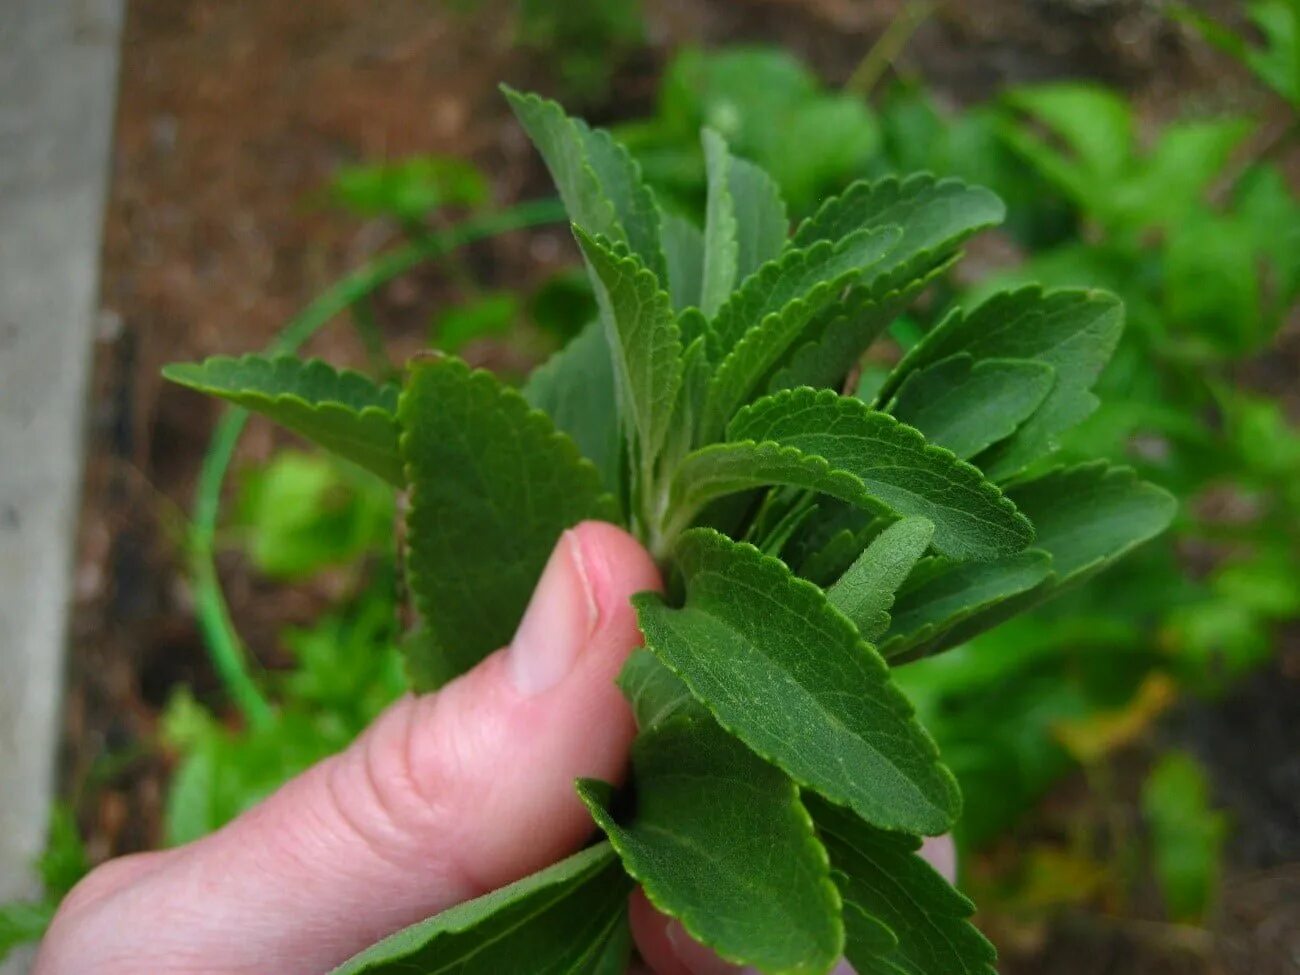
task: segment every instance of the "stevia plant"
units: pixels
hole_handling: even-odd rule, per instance
[[[587,780],[576,787],[607,839],[522,881],[404,930],[345,963],[337,972],[623,972],[631,952],[624,905],[633,884],[724,958],[770,973],[825,973],[845,954],[859,973],[992,973],[993,949],[968,920],[974,907],[916,854],[922,838],[950,831],[961,810],[958,786],[891,677],[892,668],[948,648],[1085,580],[1167,526],[1174,500],[1127,470],[1096,461],[1062,468],[1049,460],[1062,433],[1095,409],[1091,388],[1119,339],[1123,309],[1100,291],[1020,289],[949,315],[906,354],[879,388],[858,388],[857,363],[903,309],[958,260],[963,241],[1003,219],[1003,205],[990,191],[926,175],[854,184],[790,233],[785,206],[771,178],[706,129],[707,203],[704,228],[658,206],[624,147],[545,99],[506,91],[557,183],[598,300],[599,316],[519,391],[449,355],[414,359],[400,389],[316,362],[248,357],[169,367],[170,379],[256,410],[385,478],[406,495],[405,560],[418,624],[404,640],[409,676],[416,690],[436,689],[508,641],[560,532],[586,518],[626,525],[661,562],[669,591],[634,598],[644,641],[619,678],[639,724],[627,793]]]

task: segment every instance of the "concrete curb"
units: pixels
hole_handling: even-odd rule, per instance
[[[109,166],[123,0],[6,0],[0,26],[0,901],[36,893],[30,864],[43,848],[58,737],[62,665],[82,463],[82,426],[96,306],[101,226]],[[21,958],[0,969],[11,974],[27,967]]]

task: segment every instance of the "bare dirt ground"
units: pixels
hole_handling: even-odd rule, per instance
[[[249,0],[133,0],[128,15],[110,207],[103,258],[103,294],[66,712],[63,778],[97,858],[146,848],[158,842],[167,760],[154,743],[158,711],[180,682],[213,701],[218,688],[195,631],[179,542],[196,472],[217,412],[211,405],[160,382],[163,363],[259,349],[327,283],[392,242],[392,230],[332,210],[319,190],[341,163],[445,152],[471,158],[491,174],[494,200],[503,204],[545,193],[545,175],[496,94],[498,81],[548,88],[548,65],[516,51],[508,11],[490,1],[470,16],[424,0],[320,0],[308,5]],[[956,103],[984,98],[1008,82],[1067,76],[1093,77],[1124,86],[1155,107],[1194,87],[1207,101],[1228,98],[1208,74],[1214,68],[1145,0],[980,0],[952,4],[919,32],[897,68],[922,75]],[[634,116],[650,108],[660,63],[680,44],[776,39],[801,53],[830,80],[843,80],[902,6],[901,0],[647,0],[652,45],[620,71],[595,115],[600,121]],[[1089,973],[1210,971],[1204,954],[1124,924],[1105,934],[1067,922],[1029,945],[1011,949],[1007,971]],[[285,622],[310,619],[329,597],[325,590],[259,587],[239,560],[224,559],[221,571],[239,627],[259,660],[272,667],[284,659],[275,636]],[[429,267],[392,284],[378,303],[385,339],[401,352],[419,347],[434,309],[458,294],[455,279]],[[567,258],[569,245],[559,230],[511,234],[471,249],[466,259],[489,282],[529,282]],[[349,329],[322,332],[309,350],[340,363],[360,363],[363,352]],[[240,460],[266,457],[278,442],[268,426],[252,424]]]

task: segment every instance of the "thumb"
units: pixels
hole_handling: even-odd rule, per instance
[[[512,643],[436,693],[397,701],[348,750],[317,765],[219,832],[184,848],[107,864],[74,890],[53,924],[35,969],[37,975],[79,972],[323,972],[397,928],[522,877],[576,849],[591,832],[591,822],[573,790],[579,776],[619,779],[635,725],[613,681],[625,657],[640,641],[628,596],[661,585],[654,563],[633,538],[611,525],[587,522],[564,534],[552,555]]]

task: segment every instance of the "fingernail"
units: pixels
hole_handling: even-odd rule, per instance
[[[508,653],[508,666],[517,689],[524,694],[533,695],[543,692],[559,683],[570,671],[596,626],[598,609],[580,544],[573,531],[565,531],[550,557],[512,641]]]
[[[679,922],[671,921],[666,928],[666,935],[675,955],[682,965],[694,975],[747,975],[754,970],[742,968],[724,961],[710,950],[693,940]]]

